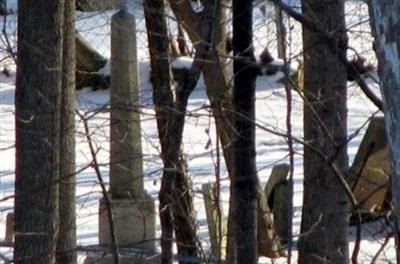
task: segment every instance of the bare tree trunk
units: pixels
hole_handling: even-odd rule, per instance
[[[196,32],[200,32],[200,28],[208,26],[213,28],[213,41],[210,45],[212,49],[208,54],[203,72],[204,80],[206,84],[207,94],[210,100],[212,110],[223,149],[223,153],[228,169],[230,177],[233,173],[233,128],[233,116],[231,112],[232,106],[232,85],[228,82],[227,70],[224,57],[219,55],[225,53],[226,35],[226,22],[225,11],[228,5],[227,0],[219,0],[210,4],[215,5],[214,15],[210,14],[213,20],[206,20],[202,23],[199,15],[192,10],[189,1],[170,1],[171,6],[178,19],[183,22],[182,24],[189,35],[192,43],[199,43],[201,40]],[[227,255],[226,259],[227,263],[234,263],[235,259],[235,243],[233,213],[232,205],[234,204],[234,193],[232,190],[230,193],[227,246]]]
[[[275,22],[276,26],[277,42],[278,56],[280,59],[284,59],[286,52],[286,31],[282,9],[278,6],[276,5],[274,6],[275,14]]]
[[[233,49],[235,58],[233,63],[234,71],[234,100],[233,104],[235,113],[234,126],[238,134],[234,142],[234,173],[232,179],[233,188],[235,195],[235,212],[237,263],[247,263],[245,264],[257,263],[258,257],[257,228],[257,188],[258,182],[256,169],[255,150],[255,92],[257,72],[251,65],[255,63],[254,53],[252,42],[253,33],[252,32],[252,7],[253,1],[233,0]]]
[[[6,0],[0,0],[0,15],[7,15],[7,5]]]
[[[64,1],[60,0],[51,1],[45,0],[32,1],[28,0],[20,0],[18,8],[18,50],[16,96],[16,163],[15,202],[15,230],[14,263],[39,263],[44,264],[55,263],[55,254],[58,226],[58,188],[59,170],[60,114],[61,77],[62,59],[62,29]]]
[[[395,221],[395,228],[396,248],[397,262],[400,262],[400,229],[399,225],[400,207],[400,140],[399,136],[400,126],[400,112],[398,107],[400,100],[400,79],[399,70],[400,60],[399,56],[400,52],[400,39],[398,22],[400,18],[400,14],[398,11],[400,8],[400,2],[396,1],[386,1],[368,0],[369,5],[370,19],[372,30],[375,40],[375,50],[378,58],[379,74],[385,114],[385,121],[391,157],[392,165],[391,189],[392,199]]]
[[[164,169],[159,197],[160,201],[160,218],[162,229],[161,247],[162,251],[162,263],[172,263],[172,242],[174,228],[176,237],[179,256],[193,258],[193,263],[198,256],[197,243],[197,237],[191,188],[188,179],[186,164],[181,148],[184,120],[188,98],[198,79],[200,71],[188,71],[179,84],[181,88],[174,101],[172,92],[170,64],[168,50],[169,45],[165,15],[164,0],[146,0],[145,5],[145,14],[151,60],[153,91],[153,97],[156,113],[159,136],[161,144]],[[191,263],[191,260],[181,260],[180,263]]]
[[[180,55],[185,56],[187,55],[187,46],[184,33],[182,26],[178,23],[178,37],[177,39],[178,47]]]
[[[308,17],[313,17],[316,23],[320,23],[323,29],[330,33],[337,41],[330,45],[323,40],[323,36],[310,30],[303,24],[304,62],[304,141],[311,144],[304,146],[304,181],[303,206],[300,238],[299,243],[299,263],[349,263],[348,236],[348,200],[342,185],[336,176],[331,164],[332,163],[344,171],[347,167],[346,138],[347,130],[346,85],[346,67],[342,62],[346,57],[347,37],[345,33],[344,8],[344,1],[336,1],[324,2],[316,0],[302,0],[303,14]]]
[[[175,14],[184,27],[193,43],[197,43],[204,40],[195,32],[200,32],[200,28],[211,27],[213,36],[209,45],[212,49],[208,52],[203,71],[203,75],[214,118],[223,149],[223,153],[227,166],[230,178],[234,173],[233,146],[234,135],[232,105],[232,85],[229,80],[230,76],[228,75],[225,58],[222,54],[226,53],[226,27],[227,19],[225,14],[230,1],[222,0],[208,3],[208,6],[215,6],[207,10],[214,10],[208,15],[214,18],[211,20],[201,20],[199,14],[194,12],[188,0],[183,1],[170,1],[170,4]],[[226,263],[235,263],[236,253],[234,214],[235,194],[231,185],[229,208],[228,231],[226,254]],[[263,222],[260,226],[271,226],[271,223]],[[203,11],[203,14],[207,13]]]
[[[74,21],[75,7],[75,0],[65,1],[64,14],[63,41],[62,74],[61,100],[60,135],[60,164],[59,199],[59,209],[60,225],[57,243],[57,251],[56,262],[59,264],[73,264],[77,263],[76,241],[75,182],[75,89],[75,25]]]
[[[167,28],[165,18],[165,8],[163,0],[146,0],[144,3],[145,16],[151,62],[151,79],[153,86],[153,100],[155,108],[159,138],[161,143],[161,149],[162,161],[166,160],[164,156],[167,151],[165,141],[166,143],[167,129],[168,111],[173,108],[173,96],[171,86],[171,71],[168,50],[169,40],[168,42]],[[171,195],[172,189],[172,184],[167,178],[167,172],[164,170],[159,195],[159,212],[161,228],[161,263],[172,263],[173,226],[172,203]]]

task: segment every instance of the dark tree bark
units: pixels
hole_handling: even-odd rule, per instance
[[[74,21],[75,7],[75,0],[65,1],[63,31],[62,75],[61,100],[60,111],[61,109],[60,126],[60,158],[60,167],[59,196],[59,209],[60,225],[57,244],[57,251],[56,262],[59,264],[77,264],[76,239],[75,184],[75,60],[75,25]]]
[[[7,15],[7,9],[6,0],[0,0],[0,15]]]
[[[347,119],[346,98],[346,66],[340,61],[345,61],[345,55],[347,44],[347,37],[345,32],[344,9],[344,0],[334,1],[302,0],[302,7],[304,16],[313,18],[321,27],[332,35],[332,39],[337,40],[333,43],[327,43],[321,35],[303,25],[304,67],[304,141],[310,143],[304,147],[304,181],[303,206],[301,228],[301,234],[299,242],[299,263],[348,263],[349,259],[348,242],[348,201],[343,187],[334,171],[332,163],[345,172],[348,160],[346,150]]]
[[[234,126],[237,133],[237,137],[234,142],[234,173],[232,179],[233,189],[235,193],[235,209],[234,213],[235,217],[236,233],[237,263],[247,263],[245,264],[257,263],[258,257],[257,232],[257,190],[258,182],[256,170],[255,149],[255,84],[257,73],[254,67],[255,60],[252,42],[252,15],[253,1],[233,0],[233,50],[235,58],[233,63],[234,77],[233,104],[235,113]]]
[[[203,42],[205,38],[201,38],[197,32],[204,32],[206,28],[210,28],[212,36],[207,54],[203,71],[203,75],[214,118],[216,123],[217,133],[223,148],[223,153],[230,177],[234,174],[233,143],[235,135],[233,127],[232,98],[232,86],[228,72],[227,74],[226,60],[224,55],[226,51],[226,25],[227,21],[226,12],[230,2],[226,0],[212,1],[205,2],[209,9],[205,9],[200,13],[196,13],[192,8],[189,1],[169,1],[176,17],[181,22],[189,37],[192,43],[199,43]],[[231,185],[229,208],[228,231],[226,254],[226,263],[235,263],[236,255],[234,215],[235,194]],[[272,226],[271,222],[267,222],[267,218],[262,217],[263,222],[258,223],[260,227]],[[266,203],[265,198],[259,197],[260,202]],[[213,19],[200,19],[209,17]]]
[[[394,215],[396,222],[396,231],[395,229],[397,262],[400,262],[400,228],[399,226],[400,204],[400,112],[398,107],[400,100],[400,77],[399,73],[400,57],[400,35],[398,22],[400,18],[400,14],[398,11],[400,8],[400,2],[396,1],[385,1],[370,0],[368,1],[371,20],[370,19],[373,34],[375,41],[376,52],[378,59],[378,69],[384,106],[386,130],[388,139],[392,165],[391,190]]]
[[[183,29],[181,25],[179,23],[178,25],[178,37],[177,39],[178,47],[180,54],[180,55],[185,56],[187,55],[187,46]]]
[[[32,1],[28,0],[20,0],[18,7],[18,51],[16,93],[16,163],[15,200],[15,230],[14,263],[37,263],[46,264],[55,262],[55,254],[58,223],[58,179],[59,175],[60,111],[61,78],[62,54],[62,28],[64,1],[60,0],[51,1],[45,0]]]
[[[232,106],[232,89],[227,72],[225,57],[220,55],[226,53],[226,9],[229,1],[221,0],[211,3],[216,5],[215,15],[209,14],[213,19],[201,21],[201,16],[192,9],[189,0],[184,1],[169,1],[175,15],[179,21],[181,21],[184,28],[188,34],[192,43],[198,43],[204,40],[195,32],[200,32],[201,28],[212,27],[213,37],[213,43],[210,43],[211,50],[208,52],[203,72],[204,79],[208,96],[216,123],[217,132],[222,144],[224,159],[225,159],[230,176],[233,176],[233,139],[234,135],[233,130],[233,116],[231,112]],[[234,191],[230,192],[227,247],[226,250],[227,254],[226,259],[227,263],[234,263],[235,259],[235,240],[233,215]]]
[[[278,58],[283,59],[285,58],[286,50],[286,30],[284,22],[284,18],[282,9],[278,6],[274,6],[276,28],[277,40]]]
[[[167,130],[168,110],[173,109],[173,96],[171,88],[171,73],[168,49],[169,42],[168,39],[166,22],[164,17],[165,11],[164,0],[145,0],[144,5],[145,15],[151,64],[151,79],[153,86],[153,101],[155,106],[156,118],[160,142],[161,142],[161,149],[162,161],[166,160],[164,156],[167,151],[166,147]],[[172,263],[173,226],[172,203],[171,197],[172,187],[172,182],[167,178],[166,171],[164,171],[159,196],[159,212],[161,228],[161,259],[162,263]]]
[[[197,67],[195,62],[191,70],[185,74],[179,84],[176,95],[176,99],[173,98],[171,83],[171,73],[168,49],[169,45],[165,15],[164,0],[146,0],[145,5],[145,14],[151,60],[153,91],[153,97],[155,108],[159,135],[162,151],[162,158],[164,165],[164,169],[159,197],[160,219],[162,230],[161,244],[162,252],[162,263],[172,263],[172,242],[174,229],[177,243],[178,254],[183,257],[191,257],[195,262],[198,256],[197,243],[197,236],[191,188],[188,179],[186,164],[181,147],[187,101],[191,92],[194,88],[200,75],[200,71]],[[180,263],[191,263],[191,260],[181,260]]]

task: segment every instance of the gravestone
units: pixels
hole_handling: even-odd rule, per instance
[[[282,244],[286,244],[291,238],[290,228],[291,222],[291,212],[292,210],[291,197],[289,197],[290,192],[290,188],[289,183],[287,179],[289,172],[289,164],[279,164],[274,166],[269,179],[266,186],[264,190],[269,206],[272,210],[275,229],[279,237]]]
[[[109,192],[113,222],[114,232],[118,248],[133,248],[137,251],[119,255],[122,263],[160,263],[156,249],[156,239],[155,226],[156,216],[154,202],[144,189],[141,138],[138,67],[135,28],[135,17],[126,10],[122,9],[112,17],[111,34],[111,93],[110,146],[110,188]],[[101,199],[99,210],[99,244],[104,245],[112,245],[112,235],[110,229],[110,224],[106,203]],[[113,254],[99,256],[97,255],[88,257],[85,263],[90,264],[99,263],[103,264],[114,263]]]
[[[391,171],[390,157],[385,130],[384,117],[374,117],[371,120],[356,155],[353,163],[349,171],[348,182],[359,205],[358,209],[360,213],[379,213],[388,208],[390,191],[389,190],[389,183]]]
[[[105,66],[107,62],[107,58],[103,56],[94,48],[90,42],[85,39],[82,35],[77,32],[76,33],[75,41],[76,45],[76,89],[81,89],[89,86],[95,89],[100,88],[104,89],[109,87],[109,81],[106,76],[100,75],[99,70]]]
[[[226,219],[225,219],[220,201],[217,201],[215,193],[216,191],[216,183],[207,183],[202,185],[202,190],[206,212],[207,221],[210,239],[211,245],[211,250],[213,255],[218,259],[222,259],[224,253],[224,249],[226,245],[227,227]]]
[[[262,256],[270,258],[278,258],[286,255],[281,245],[273,223],[271,212],[268,206],[266,197],[260,186],[257,187],[257,205],[258,209],[257,214],[257,229],[258,251],[259,256]],[[218,209],[219,203],[215,201],[214,188],[215,183],[209,183],[207,184],[203,184],[202,188],[206,211],[207,220],[211,242],[212,251],[213,255],[217,257],[217,259],[223,258],[223,252],[226,246],[227,234],[227,222],[223,216],[221,216],[221,226],[219,226],[218,215],[218,211],[223,208]],[[217,231],[221,228],[221,234]]]

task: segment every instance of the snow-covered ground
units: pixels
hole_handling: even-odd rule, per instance
[[[203,81],[201,80],[190,98],[184,133],[184,150],[187,157],[194,190],[200,241],[206,250],[210,247],[201,190],[201,184],[215,180],[216,145],[215,129],[205,94]],[[286,110],[287,106],[285,90],[278,80],[278,76],[268,77],[263,76],[257,79],[257,123],[260,124],[256,132],[258,174],[262,184],[266,183],[274,164],[288,161],[288,148],[284,139],[263,129],[265,127],[280,132],[286,132]],[[0,71],[6,66],[12,75],[8,77],[0,72],[0,238],[4,235],[6,213],[12,210],[13,202],[15,152],[14,145],[14,114],[15,66],[11,59],[2,62],[1,58],[6,54],[4,48],[4,36],[1,36],[0,48]],[[142,112],[142,138],[144,155],[145,189],[156,199],[159,188],[162,165],[159,156],[160,151],[151,96],[151,85],[149,81],[149,60],[147,52],[147,43],[143,13],[140,5],[132,4],[131,9],[137,17],[137,31],[140,72],[140,81]],[[98,243],[97,230],[98,201],[101,196],[100,188],[93,170],[89,168],[77,174],[77,205],[78,245],[91,245]],[[97,13],[77,13],[77,28],[104,56],[109,56],[110,18],[114,11]],[[367,24],[367,9],[360,2],[349,2],[346,7],[348,24],[350,28],[350,45],[363,52],[369,59],[373,59]],[[348,103],[348,119],[349,135],[358,130],[377,109],[369,102],[358,88],[349,82]],[[100,163],[102,176],[108,183],[109,135],[109,112],[105,110],[97,113],[90,120],[90,128],[99,149],[98,158]],[[359,257],[360,263],[369,263],[383,242],[385,234],[382,230],[387,228],[383,222],[366,225],[363,229],[363,238]],[[276,55],[276,47],[271,19],[262,15],[259,9],[255,7],[255,37],[254,41],[256,54],[260,53],[266,45]],[[300,228],[302,196],[302,145],[295,144],[294,189],[294,213],[293,226],[296,241]],[[78,92],[76,105],[81,113],[89,114],[109,103],[109,92],[104,90],[92,91],[89,87]],[[292,122],[294,136],[302,138],[302,99],[294,93]],[[77,169],[84,167],[92,160],[84,136],[78,132],[77,137]],[[301,53],[301,39],[300,26],[291,19],[290,46],[291,58],[295,59]],[[222,202],[226,214],[228,205],[228,182],[225,166],[221,163],[222,183]],[[391,243],[380,256],[378,263],[395,262],[393,243]],[[361,129],[360,133],[350,141],[348,151],[351,161],[366,129]],[[15,16],[8,16],[6,24],[10,39],[14,46]],[[351,249],[354,244],[354,230],[351,230]],[[82,131],[82,122],[77,118],[78,131]],[[2,252],[10,256],[10,250],[3,247]],[[260,263],[272,263],[267,259],[260,259]],[[287,263],[284,258],[273,263]],[[85,255],[80,255],[81,261]],[[206,144],[211,140],[211,145]]]

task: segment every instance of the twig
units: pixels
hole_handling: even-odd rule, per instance
[[[267,0],[278,6],[290,16],[307,28],[307,29],[320,35],[320,36],[328,45],[334,52],[339,44],[344,44],[339,42],[343,40],[336,39],[335,37],[319,27],[317,23],[309,18],[298,12],[294,10],[287,4],[279,0]],[[339,59],[346,67],[347,71],[353,73],[355,78],[354,78],[357,83],[366,96],[372,101],[377,108],[383,111],[383,105],[382,100],[375,95],[371,90],[363,78],[358,70],[343,56],[339,55]]]
[[[336,177],[339,181],[344,189],[348,197],[353,208],[357,208],[358,207],[358,203],[349,185],[346,180],[346,177],[342,171],[337,165],[332,157],[328,157],[320,150],[311,144],[300,139],[292,136],[293,141],[301,144],[308,147],[314,151],[321,156],[324,160],[328,161],[331,167],[332,167]],[[236,115],[248,120],[246,121],[249,121],[254,122],[256,126],[257,127],[275,135],[281,136],[282,137],[286,139],[288,138],[288,134],[286,133],[275,131],[260,124],[251,120],[246,116],[240,113],[236,113]]]
[[[58,179],[46,185],[43,185],[42,187],[31,190],[30,191],[20,195],[14,195],[16,194],[6,196],[0,199],[0,203],[12,199],[14,199],[20,196],[29,194],[30,193],[36,193],[42,191],[43,191],[43,189],[47,188],[52,185],[57,184],[66,179],[70,177],[72,177],[82,172],[91,166],[92,165],[88,164],[75,172],[71,174],[69,174],[64,177]],[[0,241],[0,243],[0,248],[2,245]]]
[[[109,218],[109,226],[110,230],[113,249],[114,260],[115,264],[120,264],[119,255],[119,250],[115,233],[114,220],[111,207],[111,199],[107,190],[102,176],[98,165],[96,152],[93,143],[92,139],[90,135],[90,130],[88,124],[87,118],[85,118],[77,109],[76,112],[79,117],[80,117],[83,122],[85,131],[85,136],[87,140],[92,157],[92,164],[101,187],[106,206],[108,218]]]
[[[0,247],[10,247],[10,248],[14,247],[14,242],[9,242],[2,240],[4,241],[0,241]]]
[[[356,239],[355,244],[351,258],[352,264],[357,264],[358,262],[358,255],[360,250],[361,244],[361,217],[360,213],[356,211]]]
[[[392,234],[390,233],[388,233],[383,243],[374,256],[371,261],[371,264],[375,264],[378,259],[379,256],[383,251],[387,245],[390,240],[390,238]]]
[[[4,260],[4,264],[9,264],[12,262],[5,256],[6,255],[0,254],[0,258],[3,262]]]
[[[11,43],[8,37],[7,31],[6,29],[7,19],[7,15],[4,15],[3,18],[3,24],[2,33],[3,33],[7,48],[6,46],[7,53],[8,51],[14,61],[16,64],[17,60],[16,55],[14,53],[12,49]]]
[[[281,30],[283,35],[278,36],[282,44],[281,51],[281,56],[283,56],[285,80],[284,85],[286,96],[286,122],[287,144],[289,152],[289,174],[288,178],[289,192],[287,199],[290,199],[290,209],[289,216],[291,220],[293,217],[293,190],[294,160],[294,154],[292,128],[292,90],[290,78],[290,62],[287,57],[286,42],[286,31],[285,26],[283,21],[282,12],[279,7],[275,8],[275,12],[280,12],[279,18],[276,22]],[[292,231],[292,219],[290,222],[289,231],[290,237],[283,238],[288,241],[288,246],[287,263],[291,264],[292,258],[292,248],[293,244]]]

